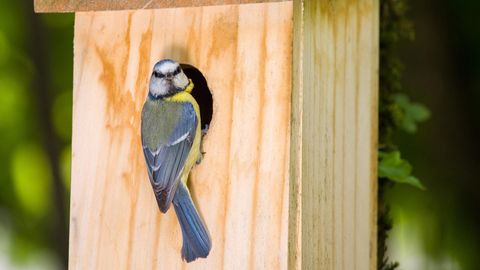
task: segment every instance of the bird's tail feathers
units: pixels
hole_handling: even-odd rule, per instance
[[[185,261],[190,262],[200,257],[205,258],[207,257],[211,249],[211,240],[207,229],[203,221],[199,215],[194,205],[189,192],[184,183],[180,182],[173,199],[174,208],[181,227],[183,240],[182,257]]]

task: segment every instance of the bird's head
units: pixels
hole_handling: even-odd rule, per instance
[[[189,80],[178,63],[176,61],[168,59],[164,59],[156,63],[153,69],[153,71],[150,79],[149,90],[150,95],[156,98],[159,98],[173,95],[178,92],[185,90],[189,84]]]

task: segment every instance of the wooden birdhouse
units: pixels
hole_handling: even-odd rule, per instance
[[[133,0],[129,1],[35,0],[36,12],[75,12],[72,166],[69,267],[74,269],[376,269],[376,169],[378,82],[378,0],[296,0],[292,1],[230,0]],[[182,237],[174,211],[160,214],[148,178],[140,140],[140,117],[142,106],[148,92],[148,81],[154,64],[165,57],[182,62],[203,90],[197,93],[204,118],[210,129],[203,140],[204,160],[192,170],[189,188],[210,232],[213,247],[208,257],[187,264],[180,259]]]

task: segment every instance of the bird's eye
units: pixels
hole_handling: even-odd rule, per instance
[[[173,74],[174,76],[180,73],[181,69],[179,65],[174,72]]]
[[[153,74],[154,77],[159,78],[163,78],[164,76],[164,75],[156,71],[154,71]]]

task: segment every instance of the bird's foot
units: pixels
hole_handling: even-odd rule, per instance
[[[209,129],[209,125],[207,124],[204,129],[201,130],[202,137],[205,136]]]
[[[199,156],[197,160],[196,159],[196,163],[197,165],[201,163],[204,157],[204,155],[206,152],[201,151]]]

